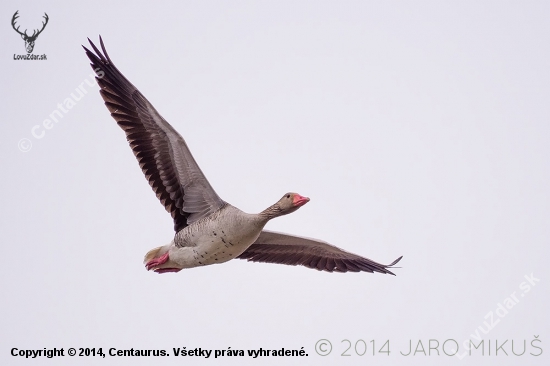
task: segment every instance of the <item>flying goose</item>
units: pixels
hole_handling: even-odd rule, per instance
[[[376,272],[394,275],[389,269],[402,259],[402,256],[387,266],[341,249],[322,241],[262,230],[267,222],[273,218],[294,212],[311,200],[296,193],[287,193],[277,202],[258,214],[248,214],[229,204],[218,196],[205,177],[180,134],[162,117],[134,85],[128,81],[112,62],[100,36],[101,53],[90,39],[87,39],[95,53],[83,46],[95,72],[101,95],[111,115],[125,132],[130,146],[141,168],[157,197],[174,220],[175,237],[169,244],[152,249],[145,255],[144,262],[146,269],[159,273],[178,272],[183,269],[226,262],[235,258],[251,261],[303,266],[329,272]]]

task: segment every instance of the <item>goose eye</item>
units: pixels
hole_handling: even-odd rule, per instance
[[[286,197],[286,198],[290,198],[290,197],[289,193]]]

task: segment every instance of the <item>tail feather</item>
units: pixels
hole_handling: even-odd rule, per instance
[[[162,247],[162,246],[155,248],[147,252],[144,258],[144,259],[143,263],[146,264],[158,256],[159,252]]]

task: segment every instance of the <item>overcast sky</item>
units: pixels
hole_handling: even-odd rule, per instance
[[[131,5],[99,0],[86,6],[70,1],[6,1],[0,3],[3,131],[0,135],[1,170],[0,213],[2,264],[0,268],[0,365],[165,365],[178,364],[367,365],[548,365],[550,330],[549,302],[550,138],[550,6],[549,2],[469,1],[193,1],[135,2]],[[146,271],[141,261],[148,250],[171,241],[173,223],[144,178],[122,132],[105,108],[81,45],[102,35],[113,62],[183,136],[212,186],[223,199],[247,212],[260,212],[290,190],[311,198],[311,202],[295,213],[269,222],[268,229],[321,239],[384,264],[404,255],[396,276],[362,273],[326,273],[300,267],[237,261],[161,275]],[[11,356],[11,349],[36,350],[45,348],[73,348],[165,349],[170,357],[71,357],[28,359]],[[217,350],[304,349],[308,357],[271,357],[175,358],[172,348]],[[24,42],[9,23],[18,9],[20,30],[39,28],[46,11],[49,23],[36,40],[33,55],[46,55],[48,60],[13,60],[26,53]],[[463,343],[485,341],[485,357],[476,349],[470,357]],[[460,344],[456,356],[444,355],[442,345],[447,339]],[[430,339],[439,342],[438,354],[428,348]],[[388,339],[390,355],[377,352]],[[332,342],[332,353],[320,356],[329,346],[322,338]],[[495,341],[506,346],[495,356]],[[448,341],[445,350],[451,354],[455,343]],[[421,340],[425,350],[412,355]]]

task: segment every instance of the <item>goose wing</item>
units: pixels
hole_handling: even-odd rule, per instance
[[[334,272],[332,271],[343,272],[361,272],[359,271],[385,273],[395,275],[387,269],[390,268],[400,261],[402,257],[400,257],[387,266],[374,261],[346,251],[320,240],[300,237],[274,232],[264,230],[253,244],[237,258],[244,259],[255,262],[259,262],[274,263],[292,265],[301,265],[323,271]]]
[[[128,81],[112,62],[100,36],[101,51],[88,39],[95,53],[83,46],[97,76],[96,79],[101,89],[100,93],[111,115],[125,132],[126,137],[141,168],[157,197],[172,216],[176,232],[203,217],[207,216],[222,207],[225,203],[215,192],[203,174],[182,137],[156,110],[134,85]]]

